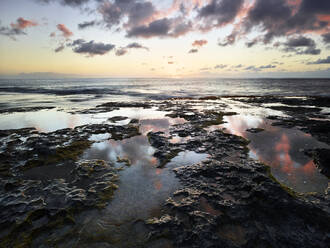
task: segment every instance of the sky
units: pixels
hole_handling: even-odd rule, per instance
[[[325,0],[0,0],[0,75],[50,75],[96,77],[171,77],[175,78],[204,77],[330,77],[330,0]]]

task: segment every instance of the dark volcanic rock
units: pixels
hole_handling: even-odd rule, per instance
[[[252,133],[259,133],[264,131],[264,129],[260,128],[249,128],[251,129],[247,129],[246,131]]]
[[[309,155],[313,158],[314,162],[317,166],[319,168],[320,172],[327,176],[329,179],[330,177],[330,149],[314,149],[316,150],[308,151],[307,154]]]
[[[75,113],[89,114],[92,113],[101,113],[110,112],[115,110],[119,110],[121,108],[145,108],[145,109],[153,107],[151,106],[153,105],[147,102],[108,102],[103,104],[102,104],[90,109],[88,109],[76,112]]]
[[[71,177],[70,180],[61,179],[45,180],[24,180],[16,178],[0,181],[0,247],[30,247],[36,234],[41,235],[50,234],[58,227],[68,226],[66,233],[58,233],[58,239],[63,235],[67,235],[75,224],[74,215],[83,209],[103,207],[112,196],[117,187],[116,183],[118,179],[117,170],[104,162],[99,160],[77,162],[70,173]],[[38,245],[33,246],[38,248]]]
[[[152,239],[165,238],[174,241],[175,247],[286,247],[328,247],[330,239],[330,220],[329,197],[312,196],[308,197],[298,196],[275,181],[270,177],[269,168],[253,161],[243,161],[239,163],[223,162],[212,160],[195,165],[179,168],[175,170],[184,187],[176,192],[167,202],[165,211],[162,217],[147,221],[153,230]]]
[[[14,108],[4,109],[0,109],[0,114],[6,113],[23,112],[31,112],[43,110],[48,110],[56,108],[51,106],[49,107],[42,107],[38,106],[40,107],[28,107]]]
[[[163,136],[164,133],[160,132],[154,133],[151,132],[147,134],[150,144],[157,149],[153,156],[157,158],[159,162],[158,167],[161,168],[165,166],[168,162],[178,154],[181,150],[180,148],[176,147],[168,141],[168,137]]]
[[[116,117],[112,117],[107,120],[111,122],[115,122],[122,121],[128,119],[128,117],[120,116],[114,116]]]

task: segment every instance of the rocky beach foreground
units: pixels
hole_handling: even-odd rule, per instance
[[[0,130],[0,247],[225,247],[328,247],[330,240],[330,202],[328,181],[330,173],[330,97],[269,97],[232,96],[228,97],[180,98],[166,100],[138,102],[109,102],[90,108],[70,110],[70,116],[88,116],[100,121],[48,131],[36,126]],[[7,115],[48,111],[66,111],[50,107],[37,107],[0,109],[0,113]]]

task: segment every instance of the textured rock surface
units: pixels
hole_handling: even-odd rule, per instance
[[[226,161],[222,162],[211,160],[200,164],[179,168],[175,170],[184,187],[176,192],[166,203],[166,210],[161,218],[148,220],[148,222],[153,231],[151,236],[155,239],[164,237],[173,241],[175,247],[328,247],[330,239],[330,222],[329,196],[298,196],[275,181],[270,177],[268,168],[256,162],[243,160],[235,163]]]

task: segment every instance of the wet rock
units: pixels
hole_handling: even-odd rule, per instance
[[[314,149],[316,150],[308,151],[306,153],[313,158],[314,162],[317,166],[322,174],[326,175],[329,179],[330,177],[330,149]]]
[[[119,110],[121,108],[145,108],[145,109],[153,107],[151,106],[153,105],[147,102],[109,102],[102,104],[90,109],[82,110],[74,113],[89,114],[110,112],[115,110]]]
[[[176,147],[171,143],[169,142],[169,138],[162,135],[165,133],[159,132],[153,133],[151,132],[147,134],[149,142],[153,147],[157,148],[156,152],[155,152],[153,156],[157,158],[159,162],[158,167],[161,168],[165,166],[171,159],[178,155],[179,152],[182,151],[180,148]]]
[[[259,133],[264,131],[264,129],[260,128],[249,128],[251,129],[247,129],[246,131],[252,133]]]
[[[239,163],[222,162],[211,160],[200,164],[174,169],[184,186],[183,188],[174,193],[173,197],[168,200],[162,217],[150,220],[147,222],[152,230],[152,235],[154,239],[166,237],[174,242],[175,247],[327,247],[330,238],[328,234],[330,229],[328,224],[330,220],[329,200],[320,196],[314,196],[310,198],[296,195],[269,177],[269,169],[262,164],[252,161],[243,160]]]
[[[139,120],[137,119],[132,119],[129,124],[138,124],[139,122]]]
[[[291,97],[269,96],[264,96],[260,97],[252,96],[245,96],[241,97],[232,97],[236,100],[238,100],[246,103],[257,104],[263,104],[280,103],[288,105],[300,106],[303,105],[307,106],[307,105],[311,106],[320,107],[330,107],[330,98],[328,97],[322,97],[318,96],[312,97],[313,96],[305,97]]]
[[[37,107],[28,107],[14,108],[4,109],[0,109],[0,114],[8,113],[23,112],[33,112],[43,110],[48,110],[56,108],[52,106],[48,107],[44,107],[38,106],[39,107],[35,106]]]
[[[111,122],[115,122],[122,121],[128,119],[128,117],[120,116],[114,116],[116,117],[112,117],[107,120]]]
[[[269,106],[267,107],[275,110],[282,111],[286,112],[290,114],[294,113],[295,114],[301,114],[305,115],[306,113],[310,113],[319,112],[323,109],[320,108],[310,107],[290,106]]]
[[[72,180],[57,179],[53,180],[38,181],[34,180],[22,180],[15,178],[0,181],[0,247],[29,247],[32,243],[34,237],[53,232],[55,228],[65,226],[70,230],[75,225],[74,216],[83,209],[104,207],[113,194],[117,187],[116,183],[118,179],[117,170],[103,161],[97,160],[90,161],[82,161],[75,163],[75,167],[71,172],[72,176]],[[35,243],[33,247],[39,247]]]

